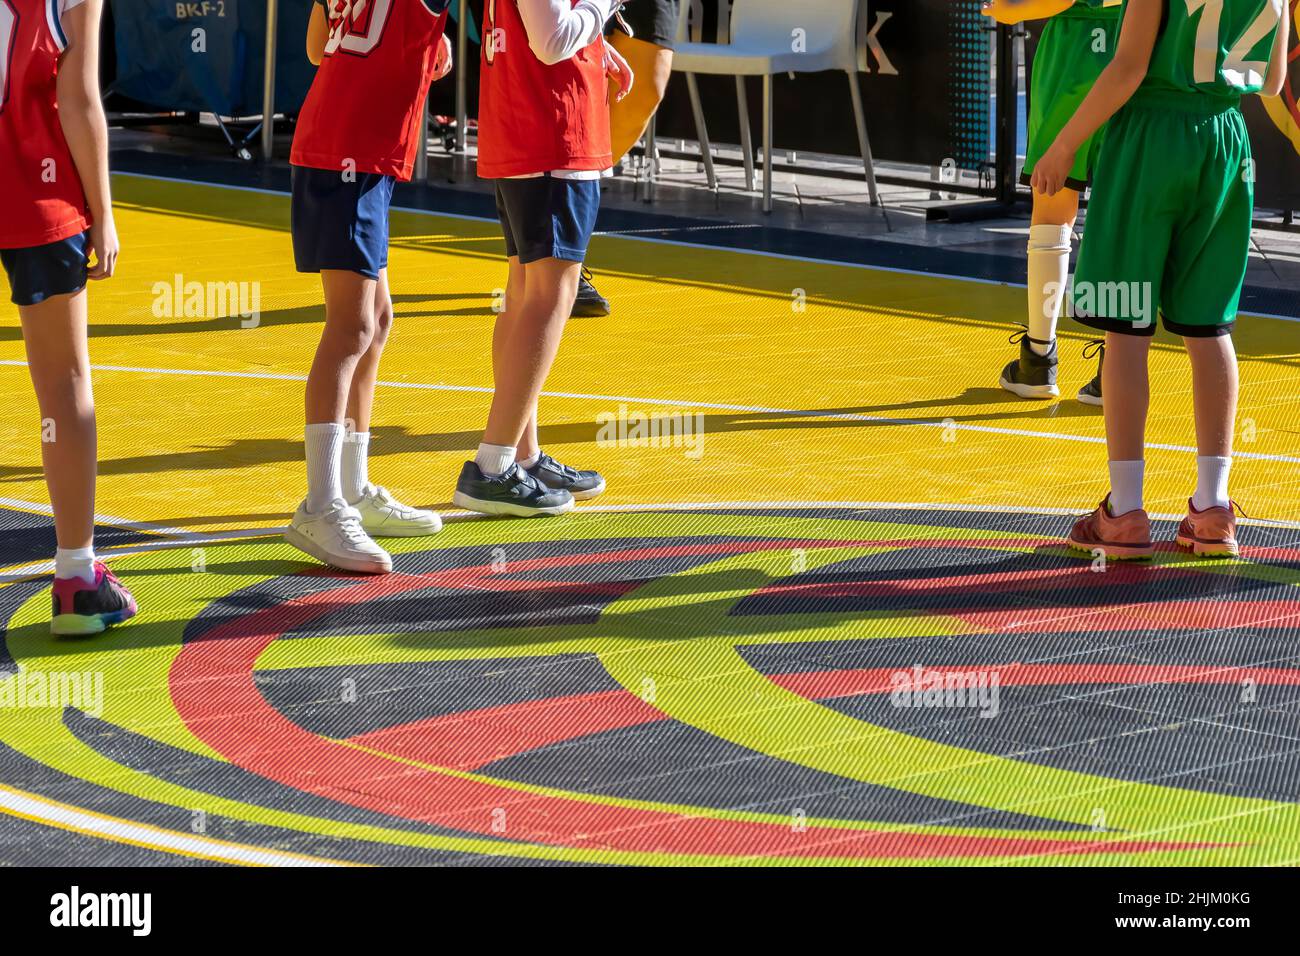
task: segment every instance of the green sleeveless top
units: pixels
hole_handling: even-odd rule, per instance
[[[1260,91],[1263,85],[1284,0],[1166,0],[1165,13],[1142,90],[1153,92],[1191,92],[1231,98]]]

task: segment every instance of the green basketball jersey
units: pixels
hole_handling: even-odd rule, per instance
[[[1190,92],[1227,96],[1256,93],[1262,88],[1282,10],[1283,0],[1166,0],[1166,8],[1143,88],[1147,90]]]
[[[1109,19],[1117,18],[1120,13],[1124,0],[1075,0],[1072,6],[1057,16],[1068,17],[1082,17],[1090,19],[1104,18]]]

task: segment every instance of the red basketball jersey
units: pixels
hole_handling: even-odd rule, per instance
[[[332,170],[353,168],[357,171],[390,175],[404,181],[411,178],[427,92],[433,80],[437,50],[443,36],[450,0],[327,0],[330,33],[324,56],[298,118],[290,160],[293,165]]]
[[[502,178],[560,170],[604,170],[612,165],[608,89],[604,66],[604,39],[600,37],[572,57],[554,65],[545,65],[533,52],[515,0],[486,0],[484,17],[478,139],[478,175],[485,178]]]
[[[0,248],[13,249],[42,245],[65,239],[86,230],[89,218],[83,189],[59,121],[56,94],[57,61],[68,43],[59,19],[59,0],[0,0],[0,182],[5,194],[0,222]]]

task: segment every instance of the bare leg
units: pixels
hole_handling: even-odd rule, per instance
[[[1237,364],[1234,345],[1230,335],[1210,338],[1185,338],[1185,343],[1191,363],[1198,455],[1203,456],[1218,456],[1227,457],[1232,455],[1239,386]]]
[[[378,281],[374,285],[373,309],[374,327],[370,345],[357,363],[351,379],[346,408],[347,418],[355,432],[369,432],[375,389],[381,358],[393,322],[393,307],[388,283],[387,270],[380,270]]]
[[[506,310],[498,320],[494,335],[494,364],[495,390],[484,438],[487,443],[512,447],[520,446],[530,421],[534,417],[537,401],[558,349],[564,327],[575,297],[581,266],[578,262],[549,258],[521,266],[513,259],[511,263],[512,281],[517,269],[522,269],[525,277],[522,295],[513,301],[508,287]]]
[[[1052,196],[1037,192],[1033,193],[1031,225],[1067,225],[1073,228],[1077,218],[1079,206],[1079,193],[1067,187]]]
[[[1103,367],[1103,391],[1106,396],[1105,413],[1108,452],[1110,461],[1136,461],[1144,458],[1144,436],[1149,404],[1148,354],[1151,342],[1151,337],[1107,332],[1106,337],[1106,360]]]
[[[324,270],[321,274],[325,297],[326,316],[325,325],[308,378],[306,390],[306,423],[311,424],[342,422],[348,409],[354,375],[362,358],[372,346],[376,328],[375,306],[377,282],[354,272],[342,270]]]
[[[616,30],[612,36],[611,43],[627,61],[635,77],[633,88],[623,100],[616,103],[611,95],[610,119],[613,156],[616,161],[626,154],[643,135],[651,117],[655,112],[663,99],[672,70],[673,54],[671,50],[638,39],[630,38]]]
[[[87,297],[84,289],[76,294],[55,296],[39,304],[19,308],[29,368],[42,419],[42,455],[45,477],[53,511],[58,548],[67,549],[86,548],[92,546],[97,465],[97,433],[87,345]]]

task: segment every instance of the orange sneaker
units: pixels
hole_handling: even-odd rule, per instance
[[[1073,549],[1090,553],[1100,550],[1110,559],[1121,560],[1139,560],[1150,559],[1154,554],[1149,517],[1143,509],[1135,509],[1120,515],[1112,516],[1109,509],[1109,493],[1099,507],[1093,512],[1077,521],[1067,540],[1068,545]]]
[[[1189,498],[1189,513],[1180,524],[1175,539],[1178,546],[1199,556],[1222,557],[1235,557],[1240,553],[1236,535],[1236,517],[1233,509],[1240,510],[1235,502],[1230,502],[1228,507],[1212,507],[1198,511]]]

